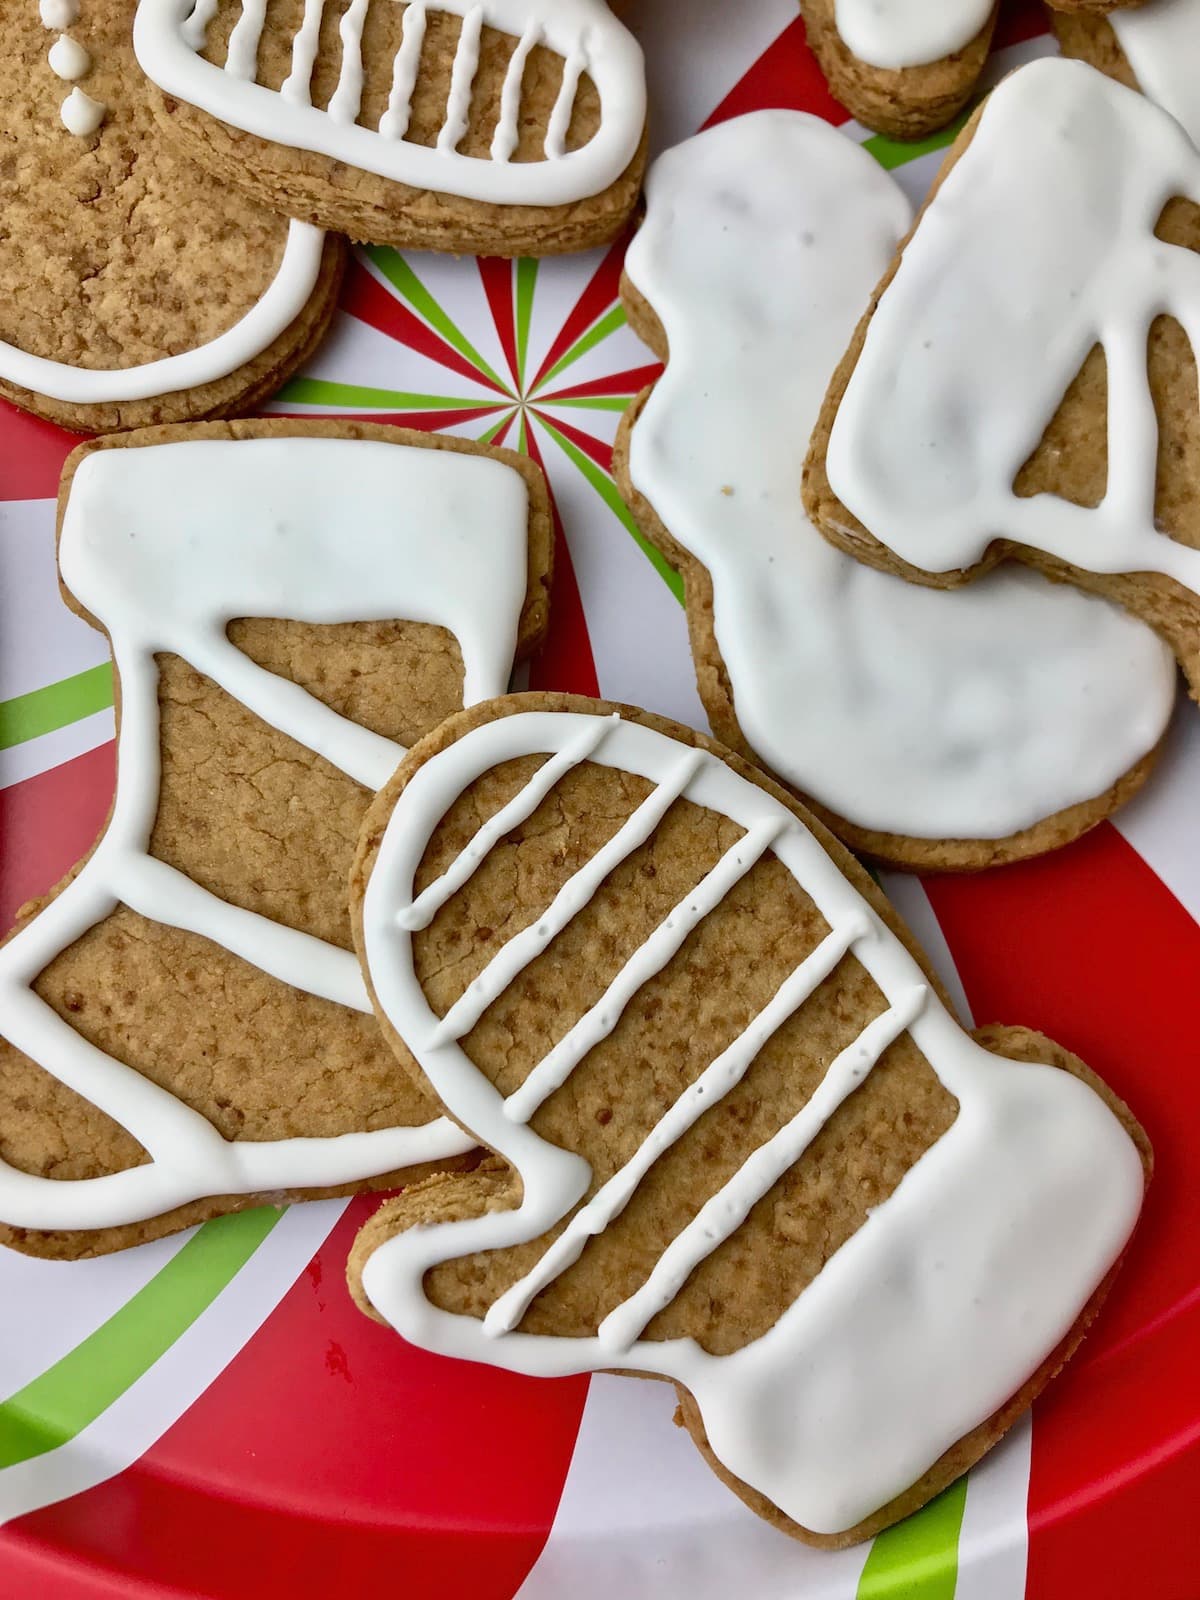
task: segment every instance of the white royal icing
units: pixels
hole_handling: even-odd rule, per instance
[[[713,624],[742,730],[753,749],[790,783],[858,826],[918,837],[1000,838],[1106,790],[1158,742],[1175,692],[1172,658],[1151,632],[1108,605],[1019,569],[1005,570],[953,595],[914,586],[861,565],[830,546],[806,521],[798,490],[804,454],[831,373],[911,217],[908,202],[875,161],[819,119],[780,110],[755,113],[715,127],[658,158],[647,177],[647,215],[627,254],[626,271],[663,322],[670,361],[630,435],[629,474],[673,536],[710,571],[714,596]]]
[[[234,126],[276,143],[312,151],[403,184],[494,204],[551,205],[575,202],[600,192],[619,178],[637,151],[645,120],[645,83],[640,46],[600,0],[411,0],[403,13],[402,42],[393,61],[390,100],[377,130],[358,123],[363,80],[362,35],[368,0],[353,0],[340,17],[341,66],[338,82],[326,111],[311,104],[311,82],[325,0],[306,0],[301,25],[293,37],[290,71],[279,93],[256,82],[258,48],[267,16],[267,0],[242,0],[223,68],[199,55],[216,8],[215,0],[141,0],[134,24],[134,48],[143,70],[160,88]],[[427,16],[442,11],[463,19],[444,116],[435,145],[425,148],[405,141]],[[467,128],[481,32],[485,25],[515,36],[518,41],[508,69],[489,158],[464,157],[457,148]],[[511,161],[519,140],[522,75],[527,55],[539,43],[564,58],[563,81],[548,124],[543,160]],[[580,77],[586,71],[595,83],[601,106],[599,130],[585,146],[568,152],[564,145]]]
[[[837,30],[850,53],[870,65],[885,69],[902,69],[938,61],[964,48],[980,33],[995,7],[995,0],[834,0]]]
[[[63,102],[60,110],[61,120],[68,131],[77,136],[86,137],[97,131],[104,119],[107,112],[106,105],[90,96],[80,88],[75,87]]]
[[[1142,1201],[1143,1171],[1134,1145],[1101,1099],[1068,1072],[998,1060],[976,1044],[941,1005],[915,961],[794,814],[722,762],[641,725],[587,714],[527,712],[484,723],[420,766],[401,793],[385,831],[363,903],[365,959],[378,1001],[451,1113],[514,1166],[523,1186],[519,1208],[403,1232],[372,1253],[362,1277],[370,1301],[405,1338],[436,1352],[545,1376],[609,1368],[667,1375],[692,1392],[718,1461],[807,1528],[829,1534],[852,1527],[916,1480],[945,1450],[1011,1398],[1066,1333],[1127,1240]],[[458,1044],[483,998],[512,980],[511,940],[466,993],[477,996],[453,1023],[431,1011],[413,967],[411,940],[500,838],[497,818],[415,902],[413,880],[436,825],[466,786],[498,763],[538,751],[552,754],[556,776],[584,759],[645,777],[655,788],[623,830],[571,879],[546,914],[560,927],[675,794],[736,820],[746,833],[625,964],[602,1001],[573,1026],[507,1100],[473,1065]],[[531,1113],[617,1021],[636,989],[663,968],[688,932],[768,848],[793,874],[831,929],[745,1030],[674,1103],[624,1166],[585,1201],[593,1173],[581,1156],[545,1142],[527,1123]],[[729,1356],[710,1356],[691,1340],[644,1341],[645,1325],[801,1154],[840,1104],[863,1082],[890,1042],[906,1030],[960,1106],[956,1120],[766,1334]],[[622,1209],[655,1159],[742,1077],[763,1044],[850,951],[880,987],[884,1008],[834,1061],[806,1107],[749,1157],[657,1259],[638,1291],[606,1316],[595,1337],[534,1336],[513,1331],[528,1305]],[[424,1273],[440,1262],[536,1240],[567,1217],[567,1227],[481,1320],[436,1308],[423,1294]],[[505,831],[533,811],[547,788],[544,767],[502,813]],[[521,965],[546,945],[537,937],[523,941]]]
[[[90,68],[91,60],[89,52],[75,40],[64,34],[57,39],[48,53],[48,61],[53,72],[63,80],[72,82],[84,76]]]
[[[1200,350],[1200,261],[1192,251],[1156,239],[1154,229],[1166,202],[1176,195],[1200,202],[1200,156],[1175,120],[1142,96],[1077,61],[1051,59],[1027,65],[1002,83],[987,102],[973,138],[923,218],[875,312],[833,427],[828,452],[828,476],[835,493],[869,531],[908,563],[935,573],[966,568],[981,559],[992,540],[1002,536],[1094,573],[1156,572],[1200,593],[1200,552],[1170,539],[1154,522],[1158,428],[1147,373],[1147,334],[1157,314],[1174,316]],[[1011,488],[1093,345],[1105,348],[1108,394],[1108,480],[1105,498],[1092,510],[1047,493],[1019,499]]]
[[[39,17],[43,27],[50,31],[62,31],[70,27],[78,20],[79,10],[78,0],[39,0]]]
[[[1107,19],[1143,93],[1173,115],[1180,122],[1194,143],[1200,143],[1200,0],[1149,0],[1142,6],[1110,12]]]
[[[507,690],[526,587],[528,493],[520,473],[493,458],[383,442],[295,437],[234,441],[200,440],[100,451],[86,458],[75,475],[63,522],[60,559],[65,585],[109,631],[121,693],[117,794],[107,831],[78,877],[0,951],[0,1018],[9,1041],[129,1131],[149,1152],[151,1163],[115,1175],[77,1181],[46,1180],[0,1164],[0,1220],[26,1228],[92,1228],[140,1220],[201,1196],[331,1186],[459,1153],[472,1143],[447,1121],[321,1138],[226,1142],[207,1121],[136,1071],[84,1041],[30,986],[52,959],[123,903],[144,917],[205,936],[283,983],[363,1012],[370,1009],[355,955],[226,902],[146,852],[158,805],[159,751],[156,651],[177,652],[257,716],[317,753],[371,791],[385,783],[404,753],[401,747],[336,714],[297,685],[260,668],[226,639],[227,623],[241,616],[264,616],[325,623],[400,618],[439,624],[455,634],[463,656],[465,705]]]

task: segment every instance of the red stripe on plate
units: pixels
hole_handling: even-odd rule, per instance
[[[0,433],[5,444],[0,456],[0,501],[53,498],[57,496],[62,467],[68,454],[82,441],[81,437],[40,418],[24,412],[6,401],[0,400]]]
[[[587,1390],[587,1379],[538,1380],[424,1354],[362,1315],[351,1303],[343,1275],[354,1235],[378,1202],[364,1196],[352,1203],[299,1280],[230,1366],[133,1469],[101,1486],[14,1522],[1,1536],[8,1572],[39,1573],[39,1586],[15,1592],[43,1595],[41,1564],[81,1576],[63,1595],[124,1595],[201,1594],[223,1600],[260,1600],[266,1595],[325,1597],[373,1591],[511,1600],[546,1542],[566,1477]]]
[[[19,907],[30,898],[43,894],[61,879],[90,848],[104,824],[111,803],[115,780],[115,743],[109,742],[68,762],[0,791],[0,934],[8,930]]]
[[[837,126],[849,120],[849,113],[832,95],[814,55],[808,45],[803,20],[797,16],[783,31],[707,119],[706,127],[752,111],[774,108],[804,110]]]
[[[527,393],[535,394],[549,371],[582,335],[605,313],[610,310],[617,297],[627,239],[625,235],[611,246],[564,321],[559,333],[552,342],[536,375],[528,386]]]
[[[1156,1173],[1129,1257],[1094,1331],[1067,1370],[1036,1408],[1030,1493],[1029,1594],[1044,1600],[1087,1594],[1090,1600],[1128,1600],[1136,1594],[1195,1598],[1200,1567],[1200,1535],[1193,1509],[1200,1494],[1200,1363],[1196,1359],[1200,1329],[1200,1232],[1195,1223],[1195,1174],[1200,1168],[1200,1098],[1195,1015],[1200,928],[1115,828],[1105,823],[1074,845],[1043,859],[966,878],[939,877],[924,881],[977,1019],[1029,1023],[1076,1051],[1128,1102],[1155,1143]]]
[[[554,574],[551,595],[549,630],[543,646],[530,664],[529,685],[532,690],[557,690],[595,697],[600,696],[599,683],[580,593],[562,523],[533,425],[529,423],[525,429],[528,452],[546,476],[555,530]]]
[[[507,258],[476,258],[476,264],[514,386],[519,385],[517,344],[515,326],[513,280],[513,265]]]
[[[389,337],[468,379],[474,384],[495,390],[497,386],[407,307],[400,299],[369,272],[355,257],[351,259],[341,297],[340,310],[347,312]]]

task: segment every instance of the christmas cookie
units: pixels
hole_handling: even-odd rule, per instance
[[[106,431],[230,414],[249,408],[274,390],[312,352],[333,316],[344,246],[303,223],[289,224],[179,156],[159,135],[150,102],[156,97],[132,55],[134,0],[21,0],[6,10],[6,87],[0,103],[0,201],[5,237],[0,253],[0,395],[71,429]]]
[[[791,1534],[828,1547],[854,1543],[917,1507],[978,1459],[1061,1366],[1093,1318],[1137,1218],[1150,1156],[1143,1133],[1115,1097],[1065,1050],[1020,1027],[963,1032],[907,931],[855,860],[786,793],[721,746],[648,714],[570,697],[526,694],[455,716],[414,749],[370,810],[352,879],[356,939],[386,1037],[454,1119],[507,1163],[429,1180],[380,1210],[355,1245],[350,1280],[361,1303],[412,1342],[440,1353],[546,1376],[604,1369],[666,1377],[678,1386],[683,1421],[711,1466],[756,1511]]]
[[[1055,32],[1064,54],[1085,60],[1130,87],[1137,88],[1177,118],[1194,142],[1200,141],[1200,0],[1148,0],[1137,8],[1116,10],[1107,15],[1084,12],[1051,12]]]
[[[400,246],[504,256],[553,254],[602,244],[621,231],[638,196],[645,150],[645,86],[640,48],[602,0],[410,0],[353,0],[336,6],[317,0],[164,0],[142,0],[135,39],[139,62],[163,93],[159,106],[165,134],[210,171],[272,209],[366,240]]]
[[[912,219],[908,203],[878,163],[826,123],[798,112],[763,111],[716,126],[657,159],[648,176],[646,216],[627,254],[622,294],[632,325],[668,364],[664,376],[627,411],[614,450],[615,473],[642,531],[683,573],[698,683],[713,729],[726,744],[766,764],[854,848],[905,866],[970,868],[1034,853],[1064,842],[1101,818],[1137,786],[1170,714],[1175,683],[1171,654],[1149,631],[1106,604],[1015,569],[995,574],[962,595],[944,595],[868,569],[830,546],[808,522],[797,491],[806,445],[832,371],[875,284]]]
[[[30,1253],[71,1257],[118,1249],[245,1205],[388,1186],[457,1162],[473,1145],[382,1043],[352,949],[346,881],[362,816],[411,743],[455,709],[505,690],[514,658],[533,648],[545,626],[551,530],[542,478],[524,458],[451,439],[365,425],[275,420],[152,430],[83,447],[68,461],[60,501],[60,571],[70,605],[111,639],[118,687],[118,778],[113,810],[97,846],[41,907],[31,907],[0,951],[0,1239]]]
[[[827,395],[806,465],[805,502],[817,525],[844,548],[890,570],[945,588],[1011,556],[1122,605],[1157,630],[1177,655],[1194,695],[1200,693],[1200,496],[1196,448],[1200,433],[1194,348],[1200,327],[1200,157],[1174,119],[1146,99],[1077,61],[1043,60],[1023,68],[999,86],[956,143],[917,227],[877,292]]]
[[[986,63],[998,9],[996,0],[895,0],[800,0],[807,37],[835,96],[865,125],[896,138],[920,138],[950,123],[968,100]]]

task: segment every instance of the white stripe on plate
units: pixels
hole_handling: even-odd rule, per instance
[[[958,1580],[954,1600],[1021,1600],[1025,1593],[1028,1548],[1027,1505],[1031,1459],[1032,1419],[1027,1412],[988,1456],[971,1470],[960,1538]]]
[[[55,548],[55,499],[0,501],[0,701],[23,695],[109,660],[106,638],[67,608],[59,594]]]
[[[107,708],[47,733],[0,751],[0,790],[38,775],[112,741],[115,736],[114,711]]]
[[[1196,846],[1196,797],[1200,792],[1200,717],[1193,701],[1181,697],[1157,768],[1142,791],[1112,819],[1120,832],[1194,918],[1200,922],[1200,851]]]

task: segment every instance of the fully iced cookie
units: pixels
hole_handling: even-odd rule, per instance
[[[1055,32],[1064,54],[1086,61],[1130,87],[1138,89],[1177,118],[1194,143],[1200,140],[1200,0],[1148,0],[1134,10],[1117,10],[1109,14],[1051,12]]]
[[[551,254],[599,245],[620,232],[637,198],[644,161],[645,87],[640,48],[602,0],[351,0],[347,6],[318,0],[183,0],[141,0],[135,36],[139,62],[162,91],[162,125],[181,148],[212,171],[276,210],[376,243],[504,256]]]
[[[664,375],[627,412],[614,451],[615,472],[642,531],[683,572],[698,683],[713,729],[725,743],[765,763],[853,847],[902,866],[968,868],[1023,856],[1060,844],[1100,819],[1138,785],[1169,716],[1175,687],[1172,656],[1151,632],[1106,604],[1015,569],[995,574],[964,594],[948,596],[872,571],[831,547],[808,522],[797,491],[807,442],[831,373],[912,215],[898,187],[867,154],[821,120],[790,111],[763,111],[719,125],[658,158],[648,176],[646,217],[627,254],[623,298],[633,326],[668,364]]]
[[[920,138],[949,124],[968,101],[987,60],[998,9],[996,0],[868,0],[800,0],[807,37],[835,96],[865,125],[896,138]]]
[[[1022,68],[997,89],[955,144],[917,227],[880,286],[830,387],[806,462],[805,503],[821,530],[851,553],[920,581],[950,587],[1010,556],[1118,602],[1158,630],[1182,665],[1194,696],[1200,692],[1200,418],[1194,350],[1200,334],[1200,158],[1177,122],[1154,104],[1078,61],[1043,60]]]
[[[509,1164],[431,1180],[384,1207],[358,1238],[349,1270],[360,1303],[422,1348],[542,1376],[606,1369],[668,1377],[679,1389],[683,1420],[713,1468],[759,1515],[818,1545],[852,1544],[917,1507],[978,1458],[1064,1362],[1094,1315],[1139,1212],[1150,1151],[1126,1109],[1073,1056],[1023,1028],[963,1032],[911,939],[863,869],[795,800],[733,754],[687,730],[637,711],[563,696],[521,695],[465,711],[417,746],[371,808],[352,879],[356,939],[385,1034],[453,1117]]]
[[[0,249],[0,395],[71,429],[105,431],[234,414],[267,397],[315,348],[333,315],[343,259],[343,244],[304,224],[289,224],[179,156],[160,137],[151,107],[156,94],[135,63],[132,42],[134,0],[90,0],[82,11],[70,0],[21,0],[6,10],[6,89],[0,100],[0,205],[5,237]]]
[[[551,531],[541,475],[521,457],[439,437],[363,425],[276,420],[149,431],[82,447],[68,463],[60,499],[60,568],[70,605],[110,637],[118,686],[118,782],[112,814],[93,852],[0,949],[0,1239],[32,1253],[73,1257],[116,1249],[252,1203],[392,1185],[456,1162],[472,1145],[393,1059],[379,1035],[353,952],[345,887],[361,819],[412,741],[457,708],[505,691],[514,658],[532,649],[545,627]]]

